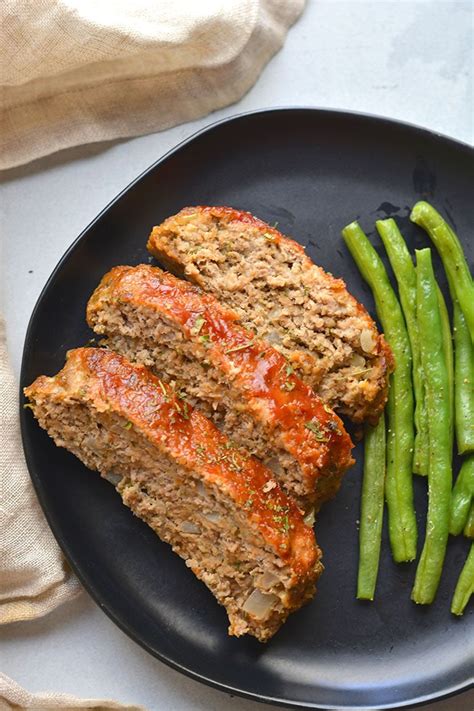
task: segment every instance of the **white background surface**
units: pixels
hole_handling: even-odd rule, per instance
[[[1,220],[3,251],[1,283],[11,356],[18,373],[27,320],[44,283],[64,251],[89,222],[123,188],[157,158],[199,128],[219,118],[252,109],[281,105],[297,105],[329,107],[374,113],[415,123],[472,144],[473,134],[473,3],[454,0],[445,2],[428,0],[387,2],[349,2],[310,0],[305,14],[289,34],[285,47],[268,65],[256,86],[237,104],[198,121],[157,134],[131,140],[71,149],[19,169],[8,171],[1,176]],[[42,620],[0,628],[0,669],[33,692],[43,690],[73,693],[80,696],[111,698],[143,704],[151,711],[215,711],[225,708],[231,711],[255,711],[266,708],[252,702],[230,697],[185,678],[152,658],[118,630],[84,593],[79,598]],[[474,691],[430,706],[437,711],[474,711]]]

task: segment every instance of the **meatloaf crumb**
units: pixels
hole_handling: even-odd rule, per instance
[[[233,448],[228,438],[200,413],[185,405],[170,388],[142,366],[130,364],[126,359],[106,349],[82,348],[69,352],[65,367],[54,377],[41,376],[25,390],[35,417],[56,443],[72,452],[88,467],[117,482],[116,487],[126,505],[181,556],[199,579],[205,583],[228,613],[230,624],[229,633],[238,636],[248,633],[265,642],[275,633],[290,613],[312,598],[322,565],[312,529],[306,525],[296,504],[283,492],[270,471],[255,459]]]
[[[317,507],[338,490],[343,473],[351,463],[351,441],[338,417],[293,372],[293,368],[279,352],[240,326],[235,313],[187,282],[148,264],[135,267],[116,267],[105,275],[89,301],[87,311],[88,323],[98,334],[106,334],[105,344],[132,360],[146,364],[168,381],[238,444],[245,447],[271,467],[280,483],[305,511]]]
[[[268,340],[285,355],[302,376],[329,405],[356,422],[369,421],[375,424],[385,405],[389,374],[394,369],[391,351],[364,307],[349,294],[343,281],[335,278],[313,263],[298,244],[249,213],[226,207],[197,207],[185,208],[153,229],[148,242],[148,249],[164,266],[195,283],[235,310],[246,327],[255,328],[259,336]]]

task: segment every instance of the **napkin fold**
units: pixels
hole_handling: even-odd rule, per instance
[[[236,101],[253,85],[266,63],[282,45],[287,31],[303,10],[305,0],[133,0],[114,0],[113,4],[87,0],[44,0],[27,4],[19,0],[2,0],[0,11],[0,43],[2,48],[0,64],[0,169],[9,168],[75,145],[149,133],[197,118]]]
[[[0,426],[2,442],[0,449],[0,623],[18,622],[42,616],[79,592],[80,585],[68,568],[46,521],[38,502],[30,480],[23,454],[18,416],[18,386],[13,375],[8,359],[4,321],[0,319]]]
[[[145,711],[143,706],[129,705],[124,705],[114,701],[94,699],[79,699],[66,694],[48,693],[30,693],[4,674],[0,673],[0,711],[35,711],[39,709],[46,711],[57,709],[64,711],[81,708],[90,709],[99,709],[99,711],[110,711],[114,710],[127,711]]]

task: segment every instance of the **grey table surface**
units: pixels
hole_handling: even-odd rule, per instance
[[[44,283],[64,251],[98,212],[123,188],[157,158],[198,129],[218,119],[252,109],[288,105],[327,107],[378,114],[420,125],[472,144],[473,134],[473,3],[455,0],[443,2],[437,0],[360,2],[310,0],[304,15],[290,32],[283,50],[269,63],[254,88],[238,103],[200,120],[149,136],[68,150],[0,175],[2,244],[3,248],[1,287],[11,359],[18,374],[25,331],[30,314]],[[32,691],[48,690],[88,697],[112,698],[145,705],[149,710],[208,711],[226,708],[233,711],[258,711],[260,704],[227,695],[194,682],[160,663],[127,638],[85,594],[41,620],[0,628],[0,669]],[[438,711],[474,711],[474,692],[470,691],[429,706]]]

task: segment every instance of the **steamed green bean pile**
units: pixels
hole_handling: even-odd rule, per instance
[[[418,562],[411,597],[417,604],[430,604],[435,598],[442,574],[444,559],[449,554],[448,535],[474,538],[474,285],[460,241],[453,230],[429,203],[422,201],[414,206],[410,216],[411,221],[422,227],[440,256],[446,274],[452,303],[447,305],[436,281],[430,248],[416,250],[416,264],[394,219],[378,220],[376,225],[398,287],[398,299],[383,262],[358,223],[354,222],[343,229],[342,235],[362,275],[372,290],[378,317],[394,355],[396,367],[390,381],[386,414],[375,427],[366,427],[364,472],[362,483],[357,598],[374,600],[381,545],[384,497],[387,505],[389,537],[394,560],[398,563],[414,560],[417,554],[417,534],[413,495],[413,474],[426,474],[428,503],[425,538]],[[474,590],[474,543],[472,543],[453,593],[451,612],[461,616]],[[454,485],[452,456],[455,437],[458,453],[464,457]]]

